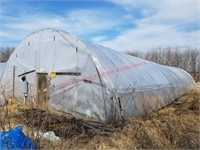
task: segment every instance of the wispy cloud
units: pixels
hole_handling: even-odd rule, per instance
[[[134,12],[135,8],[140,9],[142,14],[146,14],[143,12],[154,12],[149,15],[144,15],[143,17],[135,19],[134,21],[137,27],[130,29],[113,39],[101,42],[101,44],[105,45],[118,50],[131,50],[135,49],[140,50],[146,50],[159,47],[178,46],[199,46],[199,24],[198,22],[200,18],[199,13],[198,2],[197,0],[193,1],[171,1],[173,0],[165,1],[155,1],[154,3],[150,2],[144,3],[139,1],[135,1],[136,3],[130,0],[126,0],[124,1],[120,0],[114,1],[113,2],[123,7],[129,12]],[[153,3],[156,7],[152,6]]]
[[[108,36],[105,31],[111,30],[114,32],[119,32],[120,27],[126,26],[126,19],[120,14],[115,14],[113,10],[102,8],[98,8],[82,9],[84,8],[66,10],[62,15],[54,14],[50,14],[44,11],[37,12],[33,14],[29,14],[29,9],[26,8],[23,12],[24,13],[20,12],[17,16],[11,16],[3,15],[0,19],[4,21],[1,25],[1,30],[6,32],[6,34],[1,34],[0,37],[3,39],[8,39],[4,42],[18,39],[19,40],[28,34],[37,30],[44,28],[57,28],[65,30],[71,33],[84,38],[91,40],[99,34],[106,34],[100,36]],[[17,36],[10,36],[14,34]],[[87,36],[92,38],[86,38]]]
[[[178,31],[172,27],[169,26],[155,25],[154,26],[138,28],[129,30],[130,31],[125,32],[113,40],[101,42],[101,44],[112,48],[118,50],[149,50],[153,48],[163,47],[167,47],[169,46],[173,47],[180,46],[196,46],[199,44],[198,41],[199,36],[198,33],[200,30],[196,31],[188,32],[182,32]]]

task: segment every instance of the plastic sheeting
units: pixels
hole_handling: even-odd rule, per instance
[[[49,78],[52,72],[77,72],[82,74],[79,76],[69,75],[57,75],[56,78],[50,78],[50,98],[48,102],[48,106],[50,110],[56,110],[72,114],[81,117],[87,117],[101,121],[107,122],[120,119],[120,115],[129,116],[143,116],[168,104],[189,91],[195,87],[195,83],[191,76],[186,72],[178,68],[169,67],[161,65],[145,60],[128,55],[122,52],[115,51],[105,47],[80,40],[66,32],[54,29],[44,29],[33,33],[26,37],[17,47],[14,51],[8,62],[1,82],[4,83],[7,92],[12,91],[13,73],[13,66],[15,66],[15,95],[19,100],[23,94],[20,90],[21,79],[16,75],[33,70],[37,71],[26,75],[26,78],[29,83],[30,93],[36,97],[36,72],[45,72],[49,74]]]
[[[15,128],[11,129],[7,131],[0,132],[1,137],[0,148],[1,149],[25,149],[30,150],[35,149],[35,147],[31,139],[28,137],[22,132],[23,126],[18,126]]]
[[[0,63],[0,80],[1,78],[1,77],[5,69],[6,65],[6,63]]]

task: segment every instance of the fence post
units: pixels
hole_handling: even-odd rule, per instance
[[[12,89],[13,87],[12,99],[14,99],[15,91],[15,66],[13,66],[13,85]]]

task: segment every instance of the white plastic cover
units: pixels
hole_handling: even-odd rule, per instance
[[[66,32],[54,29],[44,29],[33,33],[28,36],[17,46],[7,63],[6,70],[4,73],[1,81],[8,94],[12,92],[13,78],[13,68],[15,65],[15,94],[16,98],[21,99],[22,95],[21,86],[21,80],[17,75],[33,70],[37,71],[26,75],[26,78],[29,83],[30,92],[33,98],[36,97],[36,72],[47,72],[50,77],[51,72],[69,72],[81,73],[81,76],[69,75],[57,75],[56,78],[50,78],[50,88],[51,90],[49,102],[48,102],[50,110],[56,110],[82,117],[87,116],[94,119],[105,122],[116,120],[118,120],[121,115],[128,116],[140,116],[145,115],[170,103],[195,87],[195,83],[191,76],[186,72],[178,68],[169,67],[161,65],[145,60],[128,55],[122,52],[115,51],[105,47],[80,40]]]
[[[0,63],[0,80],[1,78],[1,77],[5,69],[6,65],[6,63]]]

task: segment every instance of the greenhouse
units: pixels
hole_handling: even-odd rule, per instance
[[[29,35],[20,42],[9,59],[2,74],[1,83],[4,90],[7,95],[13,95],[15,100],[24,101],[24,90],[27,90],[26,100],[29,102],[42,109],[56,111],[71,114],[78,117],[92,119],[104,122],[116,121],[128,116],[144,116],[167,105],[179,97],[185,94],[195,87],[195,83],[192,77],[184,70],[177,68],[160,65],[143,59],[131,56],[123,52],[113,50],[103,46],[84,41],[75,37],[64,31],[55,29],[43,29]],[[27,89],[22,88],[24,81],[26,81]]]

